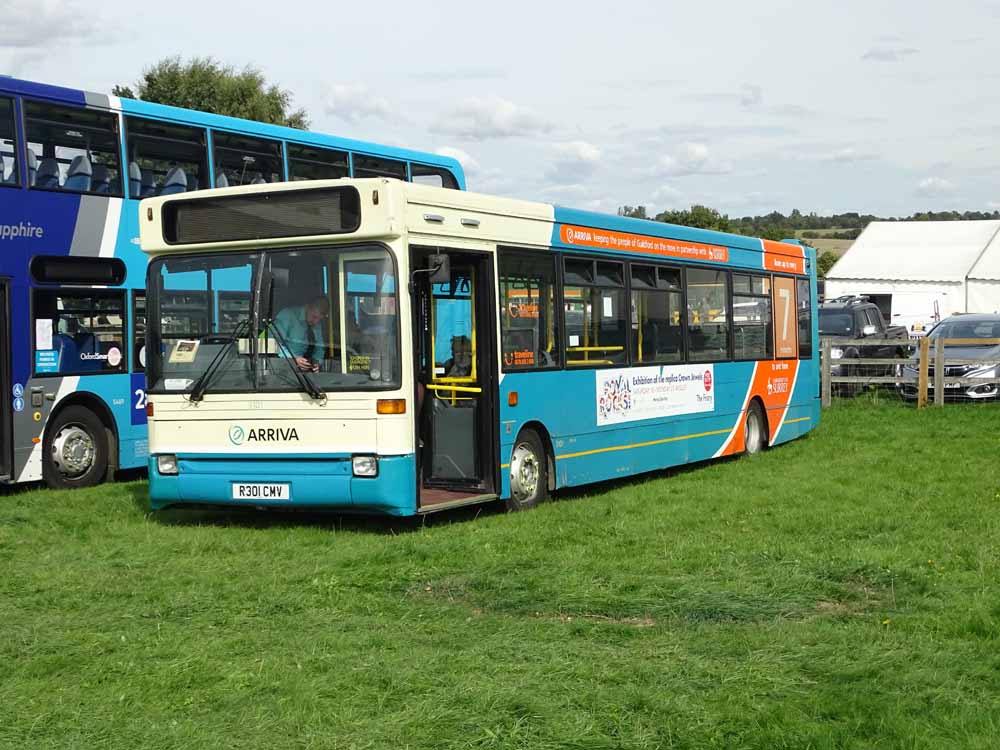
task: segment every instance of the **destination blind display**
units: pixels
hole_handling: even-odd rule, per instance
[[[360,195],[355,188],[346,186],[305,190],[248,193],[215,198],[180,199],[166,203],[163,208],[163,240],[169,244],[192,244],[348,233],[357,230],[360,225]]]

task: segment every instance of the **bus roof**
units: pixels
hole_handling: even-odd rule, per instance
[[[157,119],[227,131],[253,134],[263,137],[393,158],[448,168],[454,172],[461,188],[465,188],[464,170],[459,162],[452,157],[325,134],[311,131],[165,105],[30,81],[0,75],[0,93],[4,93],[68,104],[105,108],[129,115]]]
[[[346,238],[398,237],[406,230],[414,241],[441,242],[444,237],[589,253],[598,251],[627,256],[728,264],[804,274],[812,249],[803,246],[659,222],[567,208],[548,204],[413,184],[387,178],[346,179],[248,186],[148,199],[141,204],[140,217],[142,249],[149,253],[158,254],[210,249],[242,249],[255,246],[342,241]],[[352,186],[360,192],[362,221],[358,232],[262,240],[174,245],[164,242],[161,221],[163,206],[169,202],[258,195],[307,189],[323,189]],[[376,201],[375,193],[385,195]]]

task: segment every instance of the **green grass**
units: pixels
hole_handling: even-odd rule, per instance
[[[143,481],[70,493],[34,490],[0,498],[0,746],[22,748],[556,748],[993,748],[1000,732],[1000,478],[996,409],[957,406],[923,410],[861,402],[834,406],[812,436],[751,459],[733,460],[591,488],[525,514],[463,512],[410,525],[319,516],[147,511]]]

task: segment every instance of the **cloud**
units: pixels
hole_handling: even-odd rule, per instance
[[[906,58],[919,53],[918,48],[908,47],[876,46],[866,51],[862,56],[861,60],[876,62],[900,62]]]
[[[400,120],[389,103],[383,96],[372,93],[366,85],[358,83],[348,83],[346,84],[334,84],[330,89],[324,109],[326,113],[340,118],[349,122],[356,123],[363,120],[377,119],[384,120]]]
[[[481,167],[478,161],[466,152],[460,149],[451,147],[441,147],[435,152],[439,155],[456,159],[461,165],[463,169],[468,176],[473,176],[481,172]]]
[[[556,155],[546,174],[546,179],[560,183],[576,183],[584,181],[593,175],[599,165],[601,157],[601,151],[595,146],[583,140],[557,144],[552,148]]]
[[[97,36],[99,29],[97,9],[85,11],[81,3],[56,0],[6,0],[0,13],[0,49],[41,49],[66,40],[85,41]]]
[[[741,106],[747,109],[752,109],[759,108],[763,102],[763,95],[761,86],[751,84],[743,84],[739,97]]]
[[[668,176],[679,177],[695,175],[712,175],[725,174],[732,171],[732,165],[713,156],[706,144],[695,142],[690,142],[684,144],[672,154],[661,156],[650,170],[654,176]]]
[[[439,82],[444,83],[456,81],[497,79],[506,77],[506,73],[500,68],[472,67],[471,68],[461,69],[415,72],[410,75],[412,79],[435,83]]]
[[[847,147],[836,150],[821,157],[821,161],[840,163],[855,163],[863,161],[870,161],[878,158],[877,154],[859,151],[853,147]]]
[[[535,113],[530,109],[498,97],[470,97],[454,108],[451,112],[440,118],[430,127],[433,132],[473,140],[479,140],[525,136],[535,136],[547,133],[553,129],[553,125]]]
[[[915,192],[920,195],[928,197],[938,197],[954,194],[957,188],[955,184],[946,179],[938,177],[929,177],[920,181],[916,187]]]

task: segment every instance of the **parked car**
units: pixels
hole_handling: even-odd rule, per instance
[[[944,319],[927,334],[930,344],[931,359],[928,369],[928,393],[931,397],[934,392],[934,352],[936,339],[1000,339],[1000,314],[961,314]],[[997,378],[1000,368],[996,363],[1000,358],[1000,345],[985,343],[977,345],[945,346],[944,377],[949,378],[963,378],[988,379]],[[951,400],[977,400],[996,399],[1000,393],[998,383],[968,384],[945,382],[945,398]],[[909,400],[918,398],[919,356],[915,355],[902,369],[902,376],[908,380],[899,386],[902,395]],[[983,359],[982,363],[964,361]]]
[[[863,296],[845,296],[826,302],[819,306],[819,332],[821,337],[833,339],[830,368],[833,376],[871,377],[893,375],[896,369],[890,364],[838,364],[837,359],[883,359],[904,356],[908,347],[909,335],[905,326],[888,326],[879,308]],[[881,343],[870,345],[845,343],[866,338],[879,339],[898,339],[900,343]],[[861,390],[860,384],[842,384],[836,389],[843,394],[852,394]]]

